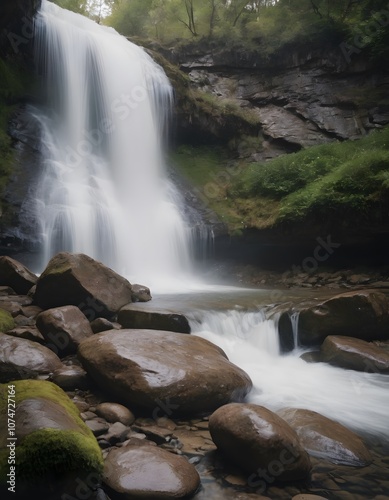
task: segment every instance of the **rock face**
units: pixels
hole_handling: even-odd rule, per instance
[[[18,338],[0,333],[0,383],[27,378],[34,378],[40,375],[50,374],[63,366],[58,356],[49,349],[33,341]]]
[[[26,294],[36,283],[38,278],[22,264],[11,258],[6,256],[0,256],[0,285],[6,285],[11,287],[17,294]]]
[[[360,437],[342,425],[321,415],[311,410],[287,408],[277,413],[297,432],[301,443],[310,455],[327,460],[337,464],[352,466],[364,466],[369,464],[373,461],[371,455]]]
[[[87,318],[91,321],[98,317],[111,317],[122,307],[131,301],[132,288],[129,282],[109,268],[89,257],[83,254],[73,254],[62,252],[53,257],[38,280],[34,299],[36,303],[44,309],[69,305],[74,305],[81,309]]]
[[[38,315],[36,321],[36,325],[54,352],[64,355],[75,353],[80,342],[93,334],[90,324],[85,315],[81,312],[79,308],[75,306],[62,306],[64,307],[50,309],[43,312]]]
[[[158,416],[185,413],[195,414],[211,411],[228,402],[242,400],[251,389],[252,383],[248,375],[239,368],[230,363],[221,349],[208,341],[197,337],[156,330],[121,330],[100,333],[82,342],[79,347],[78,355],[85,369],[101,389],[130,407],[135,405],[152,411]]]
[[[263,407],[252,404],[228,404],[215,411],[211,416],[209,422],[209,427],[212,438],[220,451],[228,458],[251,475],[248,484],[257,487],[267,483],[272,483],[276,480],[284,481],[305,478],[309,473],[311,466],[308,454],[301,445],[295,431],[283,420],[278,415]]]
[[[26,492],[32,485],[30,478],[34,478],[34,497],[39,498],[60,498],[48,495],[49,490],[53,494],[53,488],[58,487],[61,493],[74,493],[78,484],[77,479],[85,478],[91,474],[99,475],[103,467],[101,452],[95,438],[80,418],[78,410],[62,390],[50,382],[36,381],[20,381],[13,383],[16,405],[14,417],[17,441],[16,460],[15,468],[18,472],[17,487],[18,493]],[[9,442],[6,426],[1,426],[0,433],[0,488],[5,485],[6,474],[9,470],[9,466],[4,458],[10,453],[6,446]],[[6,406],[3,404],[0,415],[3,422],[6,417]],[[0,389],[2,399],[6,398],[7,386]],[[60,481],[52,483],[53,477],[57,477]],[[64,478],[65,484],[61,483]]]
[[[148,304],[128,304],[121,309],[118,316],[118,321],[124,328],[139,329],[148,329],[163,330],[181,333],[190,333],[190,326],[188,320],[184,315],[157,309],[149,306]]]
[[[106,460],[104,470],[104,481],[107,487],[124,500],[145,499],[153,499],[157,500],[177,498],[186,498],[194,494],[200,485],[200,478],[194,466],[188,462],[186,458],[175,455],[157,447],[144,445],[129,445],[122,448],[111,451]]]
[[[363,290],[344,293],[333,297],[318,304],[302,308],[299,315],[298,326],[298,339],[300,344],[305,346],[320,345],[328,335],[350,336],[368,341],[372,340],[389,339],[389,299],[381,292],[369,290]],[[284,321],[286,316],[280,318],[280,336],[288,339],[291,334],[291,328],[290,321]]]
[[[373,344],[357,339],[341,336],[328,336],[325,340],[321,347],[321,360],[339,367],[353,370],[376,373],[384,373],[389,374],[389,352],[382,349]]]

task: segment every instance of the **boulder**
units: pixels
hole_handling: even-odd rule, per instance
[[[65,366],[56,370],[55,370],[51,377],[51,381],[66,391],[83,390],[89,389],[90,385],[90,380],[85,371],[81,367],[75,366]]]
[[[36,283],[38,278],[25,266],[12,258],[5,256],[0,256],[0,285],[5,285],[10,287],[18,294],[25,295]]]
[[[97,334],[83,341],[79,346],[78,355],[85,369],[100,388],[126,406],[136,406],[153,411],[153,416],[158,417],[175,413],[188,413],[192,414],[212,411],[216,408],[231,401],[241,401],[252,388],[252,383],[248,375],[239,368],[229,362],[224,352],[220,348],[208,341],[198,337],[154,330],[116,330]]]
[[[304,409],[285,408],[277,413],[295,430],[299,437],[301,443],[310,455],[338,464],[359,467],[369,465],[372,461],[371,454],[360,437],[342,425],[316,412]]]
[[[118,323],[114,323],[110,321],[105,318],[97,318],[91,322],[90,325],[92,329],[93,333],[99,333],[105,331],[116,329],[120,329],[122,327]]]
[[[135,422],[135,417],[129,409],[120,404],[114,403],[105,402],[100,404],[96,407],[96,411],[97,415],[103,418],[108,422],[112,423],[119,422],[127,426],[131,425]]]
[[[381,373],[389,374],[389,352],[373,344],[362,340],[349,337],[339,336],[328,336],[325,340],[321,347],[321,360],[330,364],[343,368],[366,372]]]
[[[358,338],[368,341],[374,340],[389,339],[389,298],[381,292],[373,290],[364,290],[343,293],[313,305],[303,306],[299,309],[298,328],[298,340],[300,345],[307,346],[320,345],[328,335],[338,335]],[[289,339],[293,337],[291,321],[288,313],[283,313],[279,322],[279,330],[282,344],[289,346]]]
[[[28,380],[30,381],[17,381],[0,388],[2,401],[8,396],[10,386],[15,404],[14,418],[17,443],[15,458],[16,480],[16,490],[19,494],[26,493],[35,498],[59,498],[66,493],[74,494],[80,482],[93,474],[97,480],[103,466],[102,456],[97,442],[92,434],[80,418],[78,410],[62,390],[49,382]],[[10,452],[7,426],[0,426],[0,488],[5,489],[9,470],[8,457]],[[7,418],[7,407],[3,404],[0,408],[0,416],[3,423]],[[58,489],[57,497],[52,494]]]
[[[73,254],[62,252],[52,258],[37,283],[34,299],[35,303],[44,309],[52,308],[67,305],[74,305],[81,309],[90,322],[98,317],[105,317],[109,319],[126,304],[131,302],[132,290],[131,285],[128,281],[106,266],[83,254]]]
[[[0,332],[6,333],[8,331],[14,328],[15,327],[15,323],[11,313],[6,310],[2,309],[0,309]]]
[[[17,338],[6,334],[0,333],[0,383],[27,378],[35,378],[40,375],[47,375],[62,367],[62,364],[58,356],[49,349],[33,341]]]
[[[7,334],[15,337],[37,342],[41,344],[45,344],[45,339],[36,327],[30,326],[18,326],[6,332]]]
[[[147,302],[151,300],[152,299],[150,290],[147,286],[137,284],[133,284],[132,287],[132,302]]]
[[[119,495],[122,500],[160,499],[185,498],[194,495],[200,484],[200,478],[195,468],[186,458],[176,455],[157,447],[145,445],[128,445],[109,452],[105,462],[103,477],[104,482],[108,490],[108,494],[112,494],[115,498]]]
[[[212,414],[209,420],[209,428],[212,438],[220,452],[250,475],[248,482],[249,486],[257,487],[262,486],[264,492],[270,483],[276,481],[285,481],[302,479],[308,476],[311,468],[309,456],[302,446],[296,433],[286,422],[277,415],[266,408],[253,404],[236,404],[232,403],[221,407]]]
[[[75,306],[65,306],[57,308],[49,309],[39,314],[36,319],[36,325],[39,330],[47,342],[49,347],[55,352],[63,356],[75,353],[80,342],[93,334],[90,324],[85,315],[81,312],[79,308]]]
[[[141,329],[162,330],[181,333],[190,333],[190,326],[187,319],[184,315],[152,307],[148,304],[128,304],[119,311],[118,317],[118,321],[124,328]]]

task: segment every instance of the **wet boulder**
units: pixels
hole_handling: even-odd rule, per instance
[[[59,307],[66,305],[76,305],[90,321],[100,317],[105,317],[109,319],[125,305],[131,302],[132,292],[131,284],[125,279],[112,270],[101,263],[83,254],[73,254],[62,252],[52,258],[45,270],[39,278],[36,287],[34,298],[35,303],[44,309]]]
[[[325,340],[321,347],[321,360],[335,366],[358,371],[389,374],[389,352],[371,343],[362,340],[349,337],[339,336],[328,336]]]
[[[108,494],[112,493],[124,500],[143,499],[151,499],[155,500],[187,498],[195,493],[200,484],[200,478],[196,469],[185,457],[176,455],[155,446],[141,445],[130,445],[110,451],[105,462],[103,479],[106,486]]]
[[[99,387],[116,400],[130,407],[137,406],[153,412],[157,418],[174,413],[193,414],[211,411],[220,406],[229,402],[242,400],[251,389],[252,383],[248,375],[228,360],[225,354],[219,347],[201,338],[188,335],[181,335],[171,332],[152,330],[116,330],[97,334],[83,341],[79,346],[78,355],[85,369]]]
[[[39,314],[36,319],[36,325],[50,347],[55,352],[63,356],[75,353],[80,342],[93,334],[91,326],[85,315],[81,312],[79,308],[75,306],[64,306],[62,307],[49,309]]]
[[[124,328],[139,329],[149,329],[162,330],[180,333],[190,333],[190,326],[188,320],[184,315],[158,308],[152,307],[148,304],[128,304],[119,311],[118,317],[118,321]]]
[[[63,366],[58,356],[49,349],[33,341],[17,338],[6,334],[0,333],[0,382],[4,383],[12,380],[16,380],[28,378],[35,378],[41,375],[48,375]]]
[[[18,294],[27,294],[30,289],[36,284],[38,277],[25,266],[19,262],[7,256],[0,256],[0,285],[5,285],[10,287]]]
[[[295,430],[299,437],[301,443],[310,455],[338,464],[359,467],[367,465],[373,461],[370,453],[363,441],[359,436],[342,425],[316,412],[304,409],[285,408],[277,413]]]
[[[220,452],[250,475],[248,482],[249,486],[263,486],[265,490],[269,483],[276,481],[285,481],[302,479],[308,476],[311,468],[309,456],[301,444],[295,431],[280,417],[266,408],[253,404],[228,404],[215,411],[211,416],[209,422],[209,428],[212,438]]]

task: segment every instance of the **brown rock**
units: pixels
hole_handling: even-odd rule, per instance
[[[100,317],[110,318],[122,307],[131,301],[131,284],[125,279],[106,266],[83,254],[73,254],[62,252],[52,258],[47,267],[38,280],[34,299],[36,303],[44,309],[68,305],[74,305],[80,308],[90,321]]]
[[[10,286],[17,294],[27,294],[31,287],[35,285],[37,281],[37,276],[34,274],[21,263],[7,256],[0,256],[0,285]]]
[[[0,333],[0,382],[7,382],[11,380],[16,380],[30,378],[35,378],[40,375],[49,374],[62,367],[61,361],[51,350],[32,341],[16,338],[6,334]]]
[[[106,459],[103,477],[104,482],[108,488],[108,495],[110,490],[124,500],[145,499],[151,499],[155,500],[177,498],[183,498],[193,495],[199,487],[200,479],[195,467],[184,458],[173,454],[160,448],[146,445],[131,445],[110,451]]]
[[[343,336],[328,336],[325,340],[321,347],[321,357],[323,361],[342,368],[368,372],[389,374],[389,352],[371,343],[366,342],[362,340]]]
[[[252,382],[246,373],[228,361],[227,357],[219,347],[199,337],[154,330],[121,330],[101,333],[83,341],[79,347],[78,355],[85,369],[100,387],[127,406],[136,405],[153,411],[153,419],[174,413],[189,413],[194,414],[210,411],[228,402],[242,400],[252,387]]]
[[[122,405],[115,403],[106,402],[99,404],[96,408],[96,414],[103,418],[108,422],[112,423],[119,422],[127,426],[131,425],[135,422],[135,417],[129,409]]]
[[[133,284],[132,287],[132,302],[147,302],[151,300],[152,299],[150,290],[147,286],[137,284]]]
[[[90,382],[89,378],[84,370],[80,367],[76,366],[70,367],[65,367],[55,370],[51,378],[51,381],[66,391],[71,391],[76,389],[85,390],[90,387]]]
[[[353,466],[364,466],[372,463],[372,458],[368,450],[360,437],[342,425],[316,412],[310,410],[287,408],[277,413],[298,433],[301,443],[310,455],[339,464]]]
[[[183,315],[161,309],[154,308],[147,304],[128,304],[119,311],[118,317],[118,321],[124,328],[139,329],[161,330],[182,333],[190,333],[190,327],[187,318]]]
[[[118,323],[114,323],[105,318],[97,318],[91,322],[90,325],[92,329],[93,333],[101,333],[101,332],[115,329],[119,329],[122,327]]]
[[[77,352],[78,344],[83,340],[93,335],[90,323],[80,309],[74,306],[64,306],[62,307],[50,309],[39,314],[36,319],[36,325],[53,351],[62,355],[66,355]]]
[[[215,411],[210,417],[209,426],[212,438],[220,451],[233,462],[251,475],[248,480],[248,486],[263,487],[264,492],[268,485],[275,480],[285,481],[305,478],[309,474],[311,467],[309,456],[300,443],[296,432],[283,420],[278,415],[263,407],[252,404],[228,404]]]
[[[37,342],[41,344],[45,344],[45,339],[36,327],[28,326],[20,326],[8,331],[7,330],[7,334],[15,337]]]

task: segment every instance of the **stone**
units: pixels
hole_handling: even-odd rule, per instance
[[[22,314],[22,306],[18,302],[11,300],[13,301],[2,301],[0,302],[0,306],[1,310],[7,311],[14,318],[19,315]]]
[[[36,327],[28,326],[19,326],[11,330],[7,331],[7,335],[10,335],[19,338],[27,339],[28,340],[37,342],[41,344],[45,344],[45,339]]]
[[[132,302],[147,302],[151,300],[152,298],[151,293],[149,288],[143,285],[136,284],[132,284]]]
[[[78,410],[60,388],[49,382],[30,380],[13,382],[15,405],[15,412],[14,416],[17,442],[17,492],[24,498],[59,498],[66,494],[74,494],[79,483],[92,475],[99,475],[103,467],[102,455],[96,440],[80,418]],[[0,449],[4,452],[5,446],[9,444],[7,426],[0,426]],[[3,458],[0,462],[0,481],[3,481],[9,471],[9,464]],[[0,387],[0,399],[4,401],[7,397],[8,385]],[[6,421],[7,405],[2,405],[0,411],[1,421]]]
[[[86,426],[90,429],[94,436],[98,436],[103,435],[109,430],[109,426],[107,422],[102,419],[98,418],[87,420],[85,422]]]
[[[141,329],[162,330],[181,333],[190,333],[190,326],[187,318],[183,315],[161,309],[154,308],[147,304],[128,304],[119,311],[118,317],[118,321],[124,328]]]
[[[0,285],[5,285],[10,287],[18,294],[24,295],[36,284],[38,277],[29,270],[29,269],[19,262],[7,256],[0,256]]]
[[[76,352],[79,344],[82,340],[94,335],[89,322],[83,313],[75,306],[71,305],[50,309],[39,314],[36,319],[36,325],[53,351],[63,356]]]
[[[163,444],[167,442],[172,435],[173,431],[156,426],[157,425],[151,426],[141,426],[135,425],[132,427],[133,431],[141,433],[146,435],[147,439],[153,441],[157,444]]]
[[[133,424],[135,420],[135,416],[133,414],[129,409],[122,405],[115,403],[106,402],[99,404],[96,408],[96,414],[103,418],[108,422],[112,423],[119,422],[127,426],[129,426]]]
[[[16,380],[28,378],[35,378],[41,375],[49,374],[63,366],[58,356],[49,349],[33,341],[17,338],[6,334],[0,333],[0,382],[4,383],[12,380]]]
[[[105,317],[109,319],[118,312],[120,308],[131,302],[131,284],[125,279],[112,270],[101,263],[83,254],[73,254],[62,252],[52,258],[38,280],[34,297],[35,303],[44,309],[52,308],[67,305],[76,305],[91,322],[98,317]]]
[[[253,404],[233,403],[221,407],[212,414],[209,420],[209,427],[212,438],[220,452],[250,475],[248,479],[248,485],[253,487],[266,486],[276,480],[283,481],[296,480],[306,478],[309,474],[311,467],[309,456],[302,446],[296,432],[282,419],[278,415],[263,407]]]
[[[109,442],[112,446],[127,439],[127,436],[131,430],[128,426],[126,426],[120,422],[117,422],[109,426],[109,429],[107,433],[103,436],[105,440]]]
[[[5,286],[0,286],[0,296],[3,296],[16,295],[16,293],[11,287]]]
[[[99,333],[105,331],[116,329],[120,329],[122,327],[118,323],[114,323],[110,321],[105,318],[97,318],[91,322],[90,325],[92,329],[93,333]]]
[[[349,337],[339,336],[328,336],[325,340],[321,347],[321,360],[330,364],[343,368],[372,373],[380,373],[389,374],[389,352],[371,343],[362,340]]]
[[[246,373],[228,361],[226,355],[219,347],[204,339],[189,335],[181,335],[171,332],[152,330],[121,330],[100,333],[83,341],[79,347],[78,356],[87,372],[101,389],[126,406],[137,406],[152,411],[153,418],[170,416],[174,413],[188,413],[192,415],[211,411],[229,401],[241,401],[252,388],[252,382]]]
[[[51,381],[66,391],[71,391],[76,389],[83,390],[87,390],[90,386],[90,380],[85,371],[81,367],[75,366],[70,367],[65,367],[55,370],[51,377]]]
[[[35,320],[22,315],[17,315],[14,319],[16,327],[17,326],[21,326],[19,327],[27,326],[34,327],[35,325]]]
[[[292,500],[329,500],[325,497],[311,494],[300,494],[293,496]]]
[[[41,308],[38,306],[32,305],[28,305],[30,306],[26,306],[22,307],[22,311],[23,315],[29,318],[33,318],[35,319],[38,314],[42,312],[42,308]]]
[[[358,338],[368,341],[389,339],[389,298],[381,292],[373,290],[360,290],[340,294],[328,299],[309,306],[302,306],[299,312],[298,325],[298,337],[300,345],[311,346],[322,344],[326,337],[330,335],[338,335]],[[291,336],[293,338],[291,321],[288,312],[280,316],[279,327],[281,343],[287,345]]]
[[[337,464],[358,467],[369,465],[372,461],[371,455],[363,441],[359,436],[341,424],[326,417],[314,411],[303,409],[286,408],[278,412],[278,415],[286,421],[295,430],[299,437],[301,443],[311,456],[330,461]]]
[[[115,496],[119,495],[122,500],[147,499],[160,500],[174,498],[185,498],[194,494],[200,485],[200,478],[194,466],[188,462],[186,458],[176,455],[157,447],[137,444],[139,445],[128,445],[118,449],[111,450],[106,458],[103,476],[103,481],[108,489],[107,494],[113,492]]]

